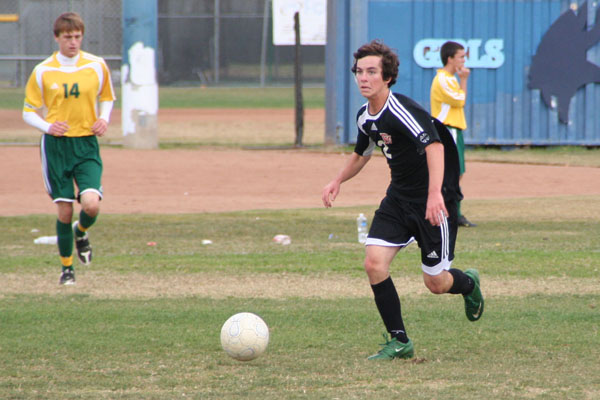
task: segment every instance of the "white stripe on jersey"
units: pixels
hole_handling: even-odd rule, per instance
[[[370,156],[373,152],[375,148],[376,144],[371,138],[365,130],[364,132],[363,125],[367,120],[372,119],[376,119],[376,117],[369,116],[368,111],[368,102],[361,107],[366,107],[364,111],[357,120],[357,125],[360,131],[369,138],[369,146],[365,150],[362,155],[365,156]]]
[[[440,113],[435,117],[439,120],[443,122],[444,122],[447,117],[451,107],[450,105],[446,103],[442,103]]]
[[[393,114],[408,128],[415,137],[421,133],[425,131],[414,118],[390,91],[390,95],[388,99],[388,107]]]
[[[357,125],[359,129],[362,133],[367,134],[367,132],[365,132],[363,128],[363,124],[369,119],[368,108],[368,102],[364,104],[360,108],[365,107],[365,111],[361,114],[357,120]]]
[[[462,93],[456,90],[450,86],[451,84],[455,87],[459,86],[457,79],[453,76],[449,77],[443,74],[439,74],[438,79],[442,88],[446,93],[449,96],[457,100],[465,100],[466,96],[464,92]]]
[[[373,152],[376,146],[376,144],[369,136],[369,144],[367,148],[365,150],[362,155],[365,156],[370,156]]]
[[[50,71],[59,71],[65,73],[74,73],[84,69],[90,68],[95,72],[99,82],[97,95],[99,95],[103,87],[104,83],[104,76],[100,62],[92,62],[79,67],[73,66],[66,66],[54,67],[43,65],[38,66],[36,69],[36,81],[39,88],[42,93],[42,99],[43,97],[43,86],[42,77],[45,72]],[[111,90],[112,88],[112,82],[111,84]]]
[[[81,51],[83,59],[90,60],[94,62],[93,67],[97,75],[99,80],[98,95],[99,96],[103,88],[104,84],[104,74],[102,68],[103,64],[107,70],[109,70],[108,66],[103,58],[94,55],[86,52]],[[111,80],[109,80],[110,87],[111,93],[114,93],[113,85]]]

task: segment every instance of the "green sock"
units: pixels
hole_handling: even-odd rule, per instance
[[[82,210],[81,209],[79,216],[78,228],[80,228],[81,229],[76,229],[76,234],[79,238],[85,235],[85,231],[91,227],[95,222],[98,216],[92,217],[87,214]]]
[[[73,252],[73,231],[71,225],[63,223],[57,220],[56,226],[57,238],[59,253],[61,257],[70,257]]]
[[[460,217],[462,215],[461,210],[461,203],[459,200],[457,203],[457,215]]]

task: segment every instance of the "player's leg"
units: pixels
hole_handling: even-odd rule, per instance
[[[387,330],[391,336],[391,340],[386,340],[381,350],[368,358],[369,360],[403,358],[409,358],[413,356],[414,350],[412,343],[406,334],[401,312],[401,306],[398,294],[389,272],[389,268],[394,257],[401,247],[389,247],[368,245],[366,250],[365,267],[374,296],[375,302],[381,317]]]
[[[374,300],[385,325],[392,338],[397,338],[403,342],[408,341],[402,319],[400,302],[398,294],[389,272],[389,268],[394,257],[398,253],[399,247],[367,246],[364,266],[374,295]]]
[[[386,197],[377,211],[373,220],[366,244],[366,253],[364,266],[370,282],[377,308],[391,339],[386,341],[379,352],[369,357],[369,360],[401,358],[411,358],[414,354],[414,347],[407,335],[402,317],[400,300],[389,270],[392,261],[399,250],[414,240],[403,227],[404,225],[401,217],[393,213],[400,210],[396,203]]]
[[[437,294],[442,294],[446,293],[455,294],[462,294],[465,302],[465,311],[467,318],[471,321],[477,321],[483,313],[484,309],[484,300],[481,291],[478,271],[475,269],[468,269],[464,272],[458,269],[452,268],[448,270],[443,270],[437,275],[431,275],[428,271],[424,269],[423,276],[425,284],[432,293]]]
[[[81,263],[88,266],[92,260],[92,247],[89,241],[88,229],[95,223],[99,210],[99,204],[100,198],[98,194],[94,192],[87,192],[80,195],[81,207],[78,220],[73,223],[72,228],[75,237],[75,241],[78,257]]]
[[[433,294],[462,294],[465,301],[465,310],[468,320],[475,321],[481,317],[484,307],[484,302],[479,283],[479,276],[477,270],[471,269],[464,271],[451,267],[454,256],[454,252],[457,230],[456,204],[447,202],[446,206],[451,216],[444,219],[440,227],[434,227],[425,221],[420,228],[420,240],[423,277],[426,286]]]
[[[57,220],[56,224],[57,242],[62,269],[59,283],[66,285],[75,284],[73,265],[73,233],[71,229],[71,222],[73,211],[73,203],[75,199],[71,167],[68,161],[68,156],[71,152],[70,141],[45,134],[41,136],[40,147],[40,153],[42,164],[42,174],[45,187],[48,194],[57,206]]]
[[[57,201],[58,214],[58,218],[56,223],[57,243],[62,267],[61,276],[59,280],[59,284],[66,285],[71,285],[75,283],[75,278],[73,266],[73,233],[71,227],[71,220],[73,212],[73,203],[68,201]]]
[[[96,137],[78,138],[76,145],[87,145],[93,147],[96,151],[79,160],[75,169],[74,173],[79,189],[79,199],[81,206],[78,220],[74,222],[72,228],[75,236],[75,240],[79,261],[85,265],[89,265],[92,260],[92,247],[89,241],[88,229],[95,223],[100,209],[100,201],[102,197],[101,177],[102,173],[102,163],[99,154]]]

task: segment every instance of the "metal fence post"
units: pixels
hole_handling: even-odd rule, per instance
[[[123,61],[121,69],[122,101],[122,126],[125,146],[132,148],[158,148],[157,122],[158,104],[158,86],[156,72],[156,58],[158,23],[158,13],[157,0],[129,0],[123,3],[122,16],[123,36]]]

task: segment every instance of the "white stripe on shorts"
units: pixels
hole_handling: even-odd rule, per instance
[[[89,188],[82,191],[79,193],[80,196],[85,193],[88,192],[93,192],[97,194],[100,198],[101,200],[103,197],[103,193],[96,189],[92,188]]]
[[[45,147],[45,135],[42,135],[40,142],[41,167],[42,171],[42,175],[46,191],[51,197],[52,193],[52,190],[48,176],[48,168]]]
[[[387,247],[398,247],[403,248],[415,241],[415,237],[411,237],[407,242],[403,243],[394,243],[388,242],[384,240],[375,238],[370,238],[368,236],[365,244],[366,246],[371,245]]]
[[[442,271],[451,269],[452,262],[449,258],[449,245],[450,241],[449,234],[448,220],[446,216],[441,215],[440,222],[441,220],[440,228],[440,232],[442,240],[441,249],[440,262],[436,265],[432,267],[422,264],[422,268],[423,272],[429,275],[434,276],[439,275]]]

